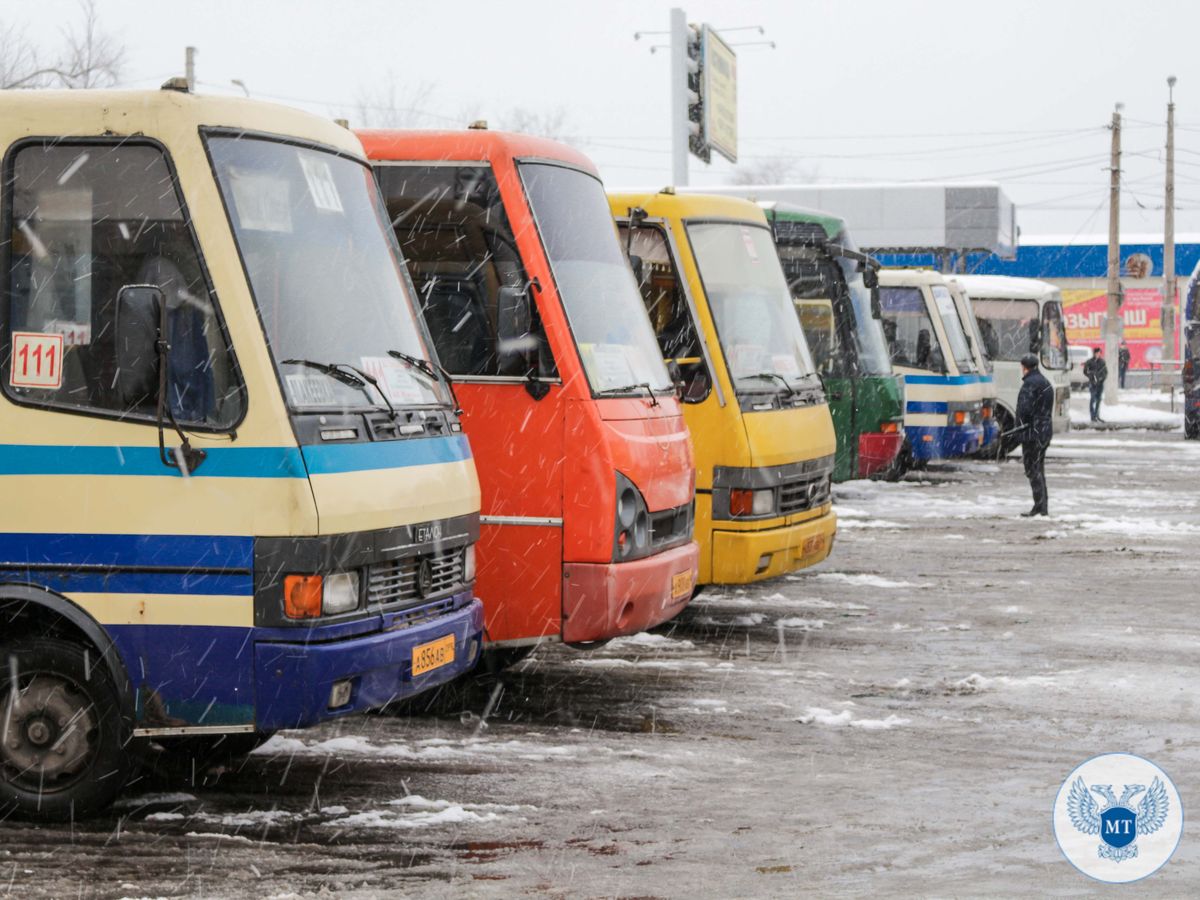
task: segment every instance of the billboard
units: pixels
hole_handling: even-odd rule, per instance
[[[1122,318],[1124,338],[1129,347],[1131,356],[1130,367],[1136,369],[1159,365],[1162,357],[1161,305],[1162,292],[1154,288],[1126,288],[1120,314]],[[1104,289],[1061,289],[1068,341],[1074,345],[1103,346],[1101,330],[1107,307],[1107,295]]]
[[[701,69],[703,84],[701,93],[703,106],[702,127],[702,140],[731,162],[737,162],[737,87],[736,54],[709,25],[704,24],[701,33]]]

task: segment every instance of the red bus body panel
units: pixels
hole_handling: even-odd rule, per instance
[[[561,379],[542,400],[533,400],[523,385],[460,377],[455,383],[481,483],[483,525],[477,552],[477,592],[485,604],[485,639],[489,644],[517,646],[544,638],[584,643],[643,630],[673,617],[689,600],[697,569],[698,545],[693,541],[632,562],[613,563],[616,470],[631,480],[641,492],[651,513],[690,504],[694,496],[694,460],[681,406],[675,398],[593,398],[520,178],[517,160],[552,161],[597,175],[586,156],[552,140],[481,130],[457,132],[358,131],[358,135],[372,162],[458,162],[491,164],[527,276],[541,286],[534,299]]]

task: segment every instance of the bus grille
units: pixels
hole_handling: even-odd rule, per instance
[[[651,546],[657,551],[690,540],[693,532],[693,503],[689,502],[678,507],[650,513]]]
[[[373,605],[384,605],[402,602],[410,603],[446,593],[463,584],[463,552],[461,548],[441,552],[376,563],[368,566],[368,604]],[[426,584],[419,584],[422,567],[428,565]]]
[[[780,514],[784,515],[801,512],[819,507],[829,501],[831,489],[831,478],[827,472],[816,475],[792,480],[784,483],[780,489]]]

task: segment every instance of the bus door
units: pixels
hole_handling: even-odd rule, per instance
[[[485,640],[489,643],[535,643],[543,636],[560,634],[562,613],[564,401],[556,367],[538,313],[537,298],[546,285],[526,272],[492,166],[485,163],[395,164],[376,162],[376,171],[399,242],[417,290],[418,300],[441,362],[454,379],[465,431],[471,440],[481,483],[482,509],[478,562],[478,593],[485,603]]]

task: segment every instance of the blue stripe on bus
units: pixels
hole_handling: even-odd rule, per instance
[[[59,593],[86,593],[249,596],[253,594],[253,582],[250,574],[123,572],[62,571],[13,567],[0,570],[0,581],[7,583],[34,584]]]
[[[54,565],[94,566],[116,568],[166,568],[252,571],[254,538],[236,536],[34,533],[0,533],[0,568],[8,569]]]
[[[907,401],[906,411],[910,413],[948,413],[949,407],[947,402],[921,401]]]
[[[114,475],[184,477],[176,467],[162,464],[157,447],[115,446],[8,445],[0,445],[0,475],[82,475],[105,476]],[[300,451],[293,447],[202,447],[208,456],[193,474],[197,477],[288,478],[306,478],[306,473]]]
[[[324,474],[415,466],[471,459],[470,446],[465,434],[439,437],[351,444],[296,447],[203,447],[207,456],[192,475],[196,477],[255,478],[306,478],[309,473]],[[183,477],[176,467],[163,465],[156,447],[0,444],[0,476],[42,475],[143,476]]]
[[[981,376],[975,375],[960,375],[956,376],[940,375],[912,375],[904,374],[905,384],[936,385],[946,386],[974,384],[979,382]]]
[[[463,461],[471,458],[470,445],[465,435],[454,435],[436,438],[337,445],[306,445],[301,449],[310,474],[332,474],[366,470],[396,468]]]

